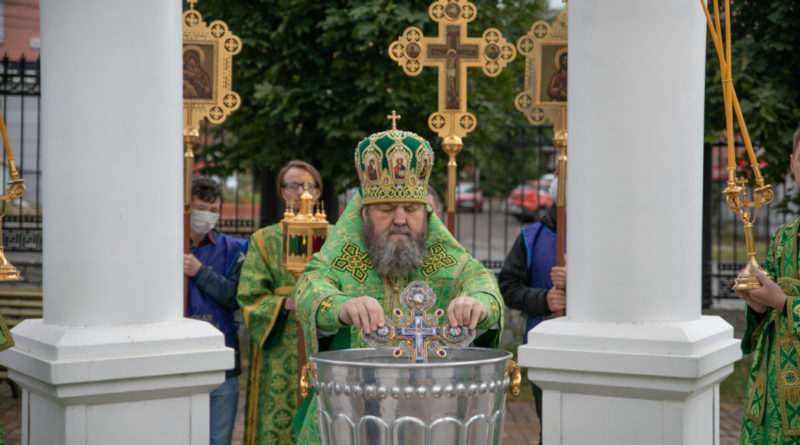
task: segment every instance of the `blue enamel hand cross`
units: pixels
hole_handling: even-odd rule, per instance
[[[414,322],[413,327],[401,327],[399,331],[401,336],[406,336],[413,339],[416,361],[425,361],[424,352],[426,349],[426,338],[437,339],[441,338],[440,332],[441,328],[439,327],[431,327],[425,326],[423,319],[423,312],[419,311],[415,311],[414,316]]]
[[[445,347],[458,348],[466,346],[475,338],[476,332],[465,326],[453,328],[446,325],[439,326],[439,319],[445,314],[442,309],[435,310],[433,314],[428,314],[427,310],[433,308],[436,301],[436,297],[432,289],[423,282],[415,281],[403,290],[400,297],[400,302],[404,309],[396,308],[391,312],[399,320],[393,324],[388,318],[385,322],[385,326],[367,335],[362,332],[362,336],[368,344],[378,349],[392,347],[395,358],[409,352],[416,362],[426,362],[429,350],[442,359],[448,355]]]

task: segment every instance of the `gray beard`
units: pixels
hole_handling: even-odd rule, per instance
[[[368,253],[371,258],[375,268],[381,276],[406,276],[416,269],[421,267],[427,256],[426,244],[427,240],[427,220],[425,221],[421,236],[414,235],[407,227],[392,225],[384,234],[377,236],[374,232],[374,227],[367,212],[363,225],[361,236]],[[410,239],[399,239],[389,240],[391,233],[404,233],[409,235]]]

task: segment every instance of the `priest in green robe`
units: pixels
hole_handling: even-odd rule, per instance
[[[296,280],[293,274],[282,267],[283,260],[282,251],[283,233],[280,223],[261,228],[251,236],[239,281],[237,296],[250,337],[249,367],[245,416],[245,445],[287,444],[294,443],[294,433],[292,423],[297,407],[298,343],[298,325],[294,301],[289,298]],[[278,173],[278,184],[281,198],[286,202],[298,202],[306,186],[315,203],[321,194],[322,180],[318,171],[306,162],[295,160],[285,165]],[[303,178],[307,175],[312,178],[307,184]]]
[[[13,338],[12,338],[9,330],[1,314],[0,317],[0,352],[13,346],[14,346]],[[0,445],[4,445],[5,444],[1,425],[0,428]]]
[[[743,445],[779,445],[800,443],[800,268],[798,262],[798,246],[800,239],[800,217],[780,227],[774,235],[769,247],[766,260],[766,274],[758,271],[757,276],[763,287],[753,290],[736,292],[747,303],[746,316],[747,323],[741,346],[745,354],[753,353],[753,361],[748,382],[740,440]],[[793,137],[793,152],[791,156],[791,169],[796,181],[800,187],[800,128]]]
[[[427,203],[427,184],[432,170],[433,152],[428,142],[414,133],[394,129],[371,135],[358,144],[355,153],[356,168],[361,185],[359,193],[347,206],[321,251],[314,255],[295,287],[293,294],[304,332],[305,352],[309,355],[322,349],[341,349],[367,346],[361,337],[360,330],[369,333],[382,326],[400,304],[400,293],[412,281],[423,281],[433,289],[437,297],[435,309],[445,309],[450,326],[467,326],[487,331],[477,339],[485,346],[497,346],[503,325],[503,301],[493,273],[488,270],[454,239]],[[320,442],[316,399],[313,393],[304,401],[295,419],[299,443],[308,444]],[[399,164],[408,166],[400,175],[393,168]],[[379,166],[377,176],[367,168],[371,164]]]

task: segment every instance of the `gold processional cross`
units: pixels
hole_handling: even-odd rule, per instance
[[[456,156],[463,148],[462,138],[475,129],[478,121],[473,114],[467,111],[467,67],[482,67],[484,74],[495,78],[516,55],[516,48],[507,41],[497,29],[489,28],[479,37],[467,37],[467,24],[475,19],[477,10],[471,2],[464,0],[436,0],[429,7],[429,17],[439,24],[439,37],[425,37],[418,27],[409,27],[389,48],[389,56],[398,63],[408,76],[418,76],[425,66],[438,67],[438,110],[428,116],[428,126],[443,139],[442,147],[449,156],[448,168],[447,219],[448,229],[453,233],[455,229],[455,186],[457,165]]]

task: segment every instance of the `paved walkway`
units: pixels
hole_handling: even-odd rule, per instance
[[[539,422],[536,418],[533,403],[517,402],[510,400],[507,406],[506,424],[504,430],[504,443],[511,445],[538,445]],[[8,383],[3,382],[0,386],[0,421],[5,435],[6,445],[21,445],[21,406],[20,399],[13,399]],[[742,414],[741,410],[724,407],[720,412],[720,445],[738,445]],[[232,445],[243,445],[244,427],[244,392],[242,392],[240,398]]]

